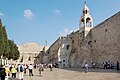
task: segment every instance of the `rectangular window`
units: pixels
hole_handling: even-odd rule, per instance
[[[74,43],[74,40],[71,42]]]

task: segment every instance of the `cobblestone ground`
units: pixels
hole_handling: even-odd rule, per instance
[[[85,73],[83,69],[75,68],[77,69],[71,69],[73,68],[67,69],[62,69],[54,68],[53,71],[48,70],[50,69],[45,69],[42,73],[42,77],[39,76],[39,74],[38,69],[34,69],[34,76],[29,76],[28,73],[24,75],[24,80],[120,80],[120,72],[118,72],[115,70],[110,70],[96,69],[90,69],[88,73]]]

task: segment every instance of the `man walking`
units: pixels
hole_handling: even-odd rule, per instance
[[[85,66],[85,73],[89,72],[88,71],[88,65],[86,61],[84,68]]]
[[[117,72],[119,69],[119,62],[117,61],[116,66]]]
[[[43,64],[40,64],[39,67],[39,72],[41,78],[42,76],[42,71],[44,71]]]
[[[19,80],[23,80],[23,79],[24,71],[23,73],[24,69],[24,68],[22,64],[21,65],[19,64],[18,63],[17,72],[18,70]]]
[[[31,63],[29,66],[29,76],[33,76],[33,70],[32,72],[33,66]]]

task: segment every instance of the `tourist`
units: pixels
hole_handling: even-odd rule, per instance
[[[8,66],[8,63],[5,67],[6,76],[7,80],[10,76],[10,70]]]
[[[108,62],[106,61],[105,65],[105,69],[108,69]]]
[[[54,70],[53,69],[52,70],[53,66],[52,64],[53,63],[49,64],[50,71]]]
[[[117,61],[116,66],[117,72],[119,69],[119,62]]]
[[[33,70],[32,72],[33,66],[31,63],[28,68],[29,70],[29,76],[33,76]]]
[[[92,64],[92,68],[95,69],[96,63],[94,61]]]
[[[42,71],[44,71],[44,69],[43,64],[40,64],[39,67],[39,72],[41,78],[42,76]]]
[[[23,80],[23,79],[24,71],[23,73],[24,69],[24,68],[22,64],[21,65],[19,64],[18,63],[17,72],[18,70],[19,80]]]
[[[24,66],[24,74],[26,74],[27,65],[25,63]]]
[[[86,61],[84,68],[85,66],[85,73],[89,72],[88,71],[88,65]]]
[[[5,80],[6,72],[5,73],[5,69],[2,64],[0,70],[0,75],[1,79],[0,80]]]
[[[12,64],[11,74],[12,72],[12,77],[13,79],[17,77],[16,76],[17,71],[14,64],[13,66]]]

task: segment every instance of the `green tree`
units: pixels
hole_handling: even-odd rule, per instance
[[[3,34],[2,23],[0,18],[0,56],[2,56],[4,52],[4,43]]]
[[[5,26],[2,26],[2,23],[0,18],[0,57],[3,56],[5,58],[16,60],[19,58],[20,54],[18,50],[18,48],[16,44],[15,44],[13,40],[8,40],[7,35],[6,29]]]
[[[10,61],[10,59],[16,60],[20,57],[20,53],[19,53],[17,45],[15,44],[13,40],[8,40],[9,46],[10,47],[10,51],[8,55],[7,56],[7,57]]]
[[[8,53],[9,55],[10,49],[7,36],[5,25],[3,28],[2,26],[3,32],[3,36],[4,46],[4,50],[3,57],[5,57],[6,59],[7,55]]]

